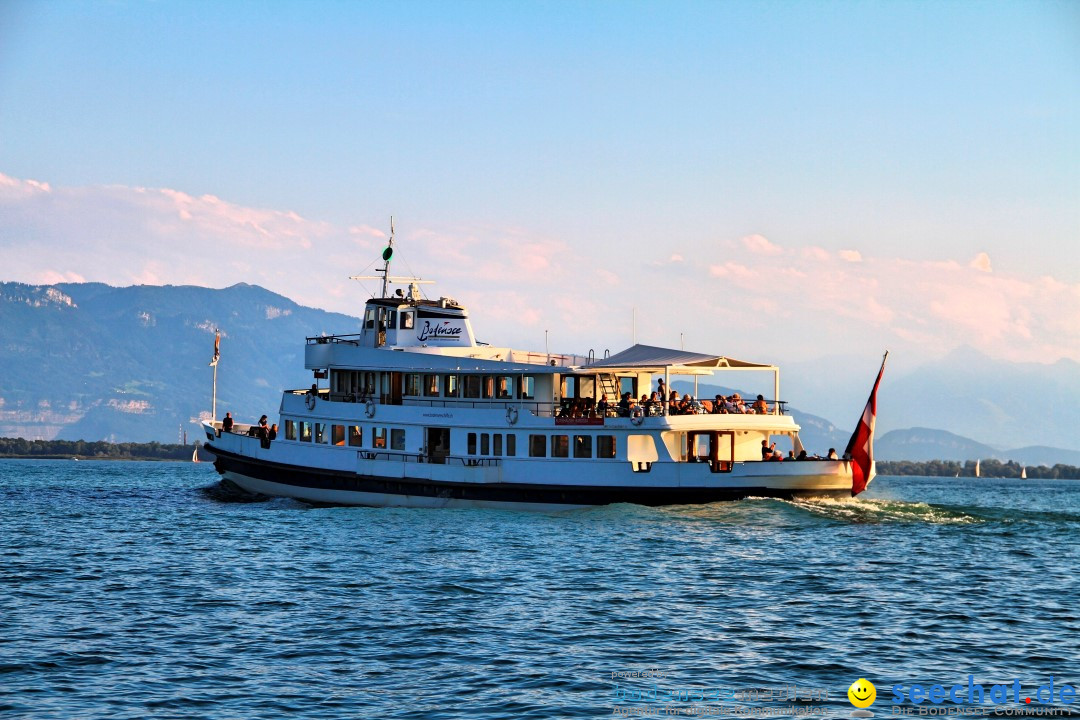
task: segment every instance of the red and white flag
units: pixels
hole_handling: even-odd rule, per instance
[[[212,361],[208,364],[211,366],[216,366],[218,363],[220,355],[220,332],[216,332],[215,336],[214,353]]]
[[[845,458],[851,461],[853,479],[851,493],[853,497],[864,491],[870,479],[873,465],[873,440],[876,418],[877,391],[881,381],[888,354],[886,351],[883,361],[867,403],[857,427],[850,439],[845,452]]]

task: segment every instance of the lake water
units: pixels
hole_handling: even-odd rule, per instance
[[[1049,708],[1034,695],[1054,677],[1056,707],[1070,708],[1061,686],[1080,686],[1080,482],[880,477],[856,500],[808,502],[765,500],[654,509],[627,505],[545,514],[473,510],[315,508],[293,501],[234,502],[223,496],[209,464],[0,460],[0,717],[73,719],[78,718],[589,718],[609,716],[852,716],[847,687],[862,676],[877,686],[876,716],[897,716],[904,711],[962,709],[990,717]],[[969,674],[985,691],[983,705],[895,703],[891,686],[964,684],[965,701]],[[994,705],[993,684],[1009,685],[1007,701]]]

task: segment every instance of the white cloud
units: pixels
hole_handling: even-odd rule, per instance
[[[984,272],[992,272],[991,262],[988,254],[984,252],[980,252],[971,262],[969,266],[977,270]]]
[[[439,284],[421,288],[429,296],[452,295],[472,308],[477,332],[485,341],[535,348],[549,328],[558,351],[617,350],[629,343],[632,308],[637,308],[639,341],[678,347],[680,331],[713,340],[701,349],[768,361],[771,355],[802,357],[906,347],[913,354],[941,353],[967,343],[995,358],[1049,361],[1066,356],[1080,361],[1080,286],[1051,277],[1022,277],[991,269],[989,256],[982,252],[973,260],[926,261],[862,255],[858,250],[830,251],[815,245],[777,245],[760,235],[713,243],[712,257],[663,247],[653,255],[666,261],[635,260],[632,252],[616,257],[602,256],[591,247],[512,228],[411,228],[398,226],[394,273],[426,276]],[[377,263],[386,232],[360,223],[337,226],[289,211],[244,207],[212,195],[195,196],[176,190],[116,186],[76,188],[0,176],[0,279],[40,283],[98,281],[118,285],[137,283],[195,284],[221,288],[239,282],[259,284],[304,304],[356,315],[376,282],[356,283],[347,276],[368,273]]]
[[[745,248],[753,253],[764,255],[777,255],[782,254],[783,250],[771,242],[765,237],[759,234],[754,234],[742,238],[741,241]]]

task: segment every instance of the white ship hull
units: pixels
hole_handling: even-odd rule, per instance
[[[710,462],[659,462],[632,464],[628,460],[586,461],[502,457],[498,463],[451,458],[436,464],[419,455],[390,455],[332,447],[292,448],[274,441],[268,449],[256,438],[228,433],[206,444],[216,455],[215,464],[223,479],[250,493],[291,498],[315,504],[432,508],[489,508],[542,511],[573,509],[622,502],[653,506],[715,502],[755,497],[794,497],[851,496],[852,482],[850,463],[843,461],[813,460],[793,462],[738,461],[716,473]]]

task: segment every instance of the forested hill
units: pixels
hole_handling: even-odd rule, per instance
[[[218,369],[218,415],[230,410],[240,421],[276,412],[284,387],[305,387],[311,380],[303,368],[304,337],[321,334],[358,332],[358,318],[300,306],[289,299],[256,286],[241,284],[223,289],[182,286],[138,286],[118,288],[96,283],[40,286],[0,282],[0,435],[30,438],[177,442],[181,426],[191,435],[198,430],[192,422],[211,408],[214,328],[222,330],[221,359]]]

